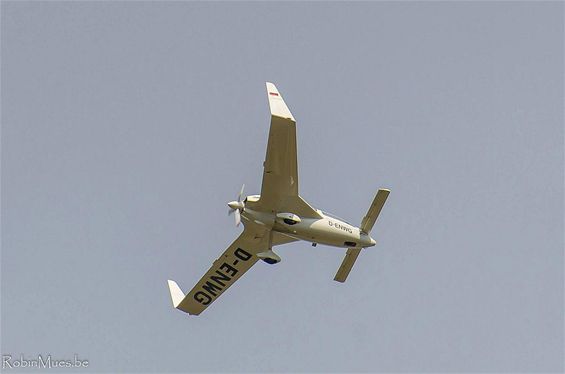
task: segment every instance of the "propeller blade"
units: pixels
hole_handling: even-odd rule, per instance
[[[236,201],[232,201],[228,203],[229,208],[228,212],[228,216],[235,212],[235,221],[237,227],[241,222],[241,212],[244,208],[244,204],[241,200],[242,195],[244,190],[245,184],[243,184],[240,191]]]
[[[241,201],[241,197],[242,197],[245,185],[246,184],[243,184],[237,199],[238,202]]]

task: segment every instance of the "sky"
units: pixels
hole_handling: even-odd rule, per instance
[[[49,354],[58,359],[86,358],[90,365],[76,372],[558,372],[564,371],[564,4],[560,2],[326,2],[91,2],[1,1],[1,354],[31,358]],[[359,224],[379,187],[392,190],[372,233],[378,245],[363,251],[345,284],[332,281],[345,250],[299,242],[276,248],[283,261],[273,266],[259,262],[198,318],[172,309],[166,279],[174,279],[187,292],[241,231],[227,215],[227,205],[245,182],[247,194],[259,194],[269,126],[265,81],[274,81],[297,121],[300,194],[314,206]]]

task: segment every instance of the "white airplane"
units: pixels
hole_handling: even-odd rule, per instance
[[[344,282],[363,248],[374,246],[376,242],[369,234],[390,192],[386,189],[379,189],[367,213],[361,222],[359,228],[312,207],[298,194],[298,177],[296,131],[296,122],[280,94],[273,83],[266,83],[271,116],[271,122],[263,174],[261,194],[248,196],[242,202],[243,186],[236,200],[228,203],[231,213],[235,213],[235,221],[237,226],[243,221],[244,229],[240,235],[214,263],[209,270],[186,296],[176,282],[168,279],[169,288],[174,308],[193,315],[198,315],[209,306],[260,259],[269,264],[277,264],[282,259],[272,250],[275,246],[300,240],[311,242],[314,247],[319,243],[337,247],[348,248],[345,257],[334,278],[337,282]]]

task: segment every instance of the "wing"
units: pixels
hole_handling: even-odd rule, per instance
[[[279,245],[285,244],[293,242],[298,241],[298,239],[293,238],[282,233],[277,232],[273,231],[272,244],[273,247]]]
[[[259,260],[256,254],[268,248],[268,230],[256,224],[247,223],[243,232],[213,264],[207,273],[203,276],[195,287],[186,295],[183,292],[175,281],[168,280],[169,288],[174,307],[192,315],[198,315],[203,311]],[[296,241],[298,240],[273,231],[272,246],[280,245]]]
[[[296,123],[281,95],[272,83],[267,83],[267,88],[269,103],[271,114],[271,122],[264,169],[260,201],[264,204],[276,207],[281,197],[298,196],[298,190],[297,151],[296,144]]]
[[[321,218],[321,216],[307,203],[298,195],[298,176],[296,130],[296,122],[294,118],[274,84],[266,82],[267,91],[271,115],[271,121],[263,175],[262,186],[258,209],[273,212],[291,211],[301,216]]]
[[[185,296],[179,286],[174,281],[168,280],[171,295],[175,308],[193,315],[198,315],[203,311],[211,304],[257,262],[259,258],[254,255],[268,247],[268,236],[256,229],[246,228],[242,233],[213,264],[209,271],[205,274],[191,291]]]

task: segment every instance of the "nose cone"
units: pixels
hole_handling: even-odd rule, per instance
[[[371,246],[375,246],[376,245],[376,241],[372,238],[370,238],[370,244]]]
[[[235,210],[243,208],[243,203],[238,201],[232,201],[228,203],[228,205],[230,208]]]

